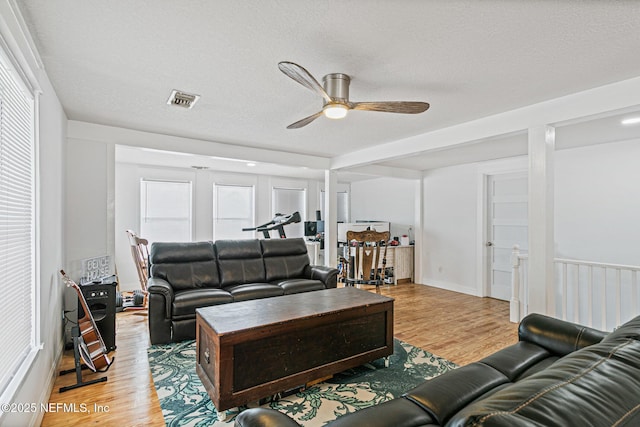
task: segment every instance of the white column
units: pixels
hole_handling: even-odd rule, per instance
[[[324,209],[325,213],[324,224],[325,222],[324,245],[324,265],[331,267],[337,267],[337,172],[333,170],[325,170],[325,204]]]
[[[424,177],[420,178],[422,179],[416,180],[415,189],[415,212],[413,236],[415,241],[414,250],[414,283],[422,283],[423,279],[423,271],[422,267],[423,263],[423,254],[424,250],[423,241],[424,219]]]
[[[512,280],[511,289],[512,291],[510,303],[510,321],[513,323],[519,323],[521,319],[521,315],[520,308],[521,304],[520,299],[520,261],[519,257],[520,253],[518,245],[514,245],[513,248],[511,257],[512,265]]]
[[[555,311],[554,284],[554,181],[553,174],[554,170],[555,128],[545,125],[528,128],[529,181],[528,218],[529,261],[528,266],[528,302],[529,312],[535,312],[552,315]]]
[[[115,232],[116,234],[115,225],[115,144],[106,144],[106,170],[107,174],[106,183],[107,198],[106,201],[106,212],[107,216],[106,229],[106,234],[105,238],[106,242],[106,252],[111,258],[113,272],[115,275]]]

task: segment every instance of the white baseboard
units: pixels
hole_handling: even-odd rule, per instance
[[[58,369],[65,349],[64,339],[59,342],[59,349],[53,363],[47,376],[46,381],[42,389],[42,392],[38,400],[40,402],[45,404],[49,402],[58,373]],[[32,426],[41,426],[45,412],[43,411],[36,411],[29,425]]]
[[[454,283],[431,280],[427,280],[424,284],[425,285],[456,292],[470,295],[479,297],[483,296],[478,293],[478,289],[461,285]]]

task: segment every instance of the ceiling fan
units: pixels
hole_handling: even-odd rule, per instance
[[[430,105],[425,102],[410,102],[404,101],[382,102],[350,102],[349,97],[349,90],[350,78],[347,74],[337,73],[328,74],[323,77],[323,86],[303,67],[292,62],[284,61],[278,64],[279,69],[286,75],[323,98],[323,106],[322,110],[287,126],[287,129],[296,129],[305,126],[323,114],[328,118],[337,119],[344,118],[349,110],[357,110],[413,114],[421,113],[427,110]]]

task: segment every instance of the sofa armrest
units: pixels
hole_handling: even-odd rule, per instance
[[[534,313],[526,316],[520,323],[518,333],[520,341],[527,341],[538,345],[559,356],[563,356],[590,345],[598,343],[609,334],[606,332],[544,315]]]
[[[292,419],[286,415],[273,409],[261,408],[252,408],[241,412],[236,418],[234,424],[235,427],[300,427],[300,425]]]
[[[165,311],[165,318],[170,319],[172,316],[172,303],[174,299],[174,292],[173,288],[170,283],[163,279],[155,277],[151,277],[148,281],[147,290],[150,294],[154,295],[158,295],[164,297],[165,305],[164,309]]]
[[[322,281],[325,285],[325,288],[337,288],[337,278],[338,270],[334,268],[325,266],[313,265],[309,266],[308,273],[308,278]]]

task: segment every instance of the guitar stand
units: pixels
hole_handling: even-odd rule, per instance
[[[83,381],[82,376],[82,370],[89,367],[85,364],[81,363],[81,360],[79,346],[80,334],[78,326],[74,326],[72,329],[74,353],[75,367],[76,368],[60,371],[60,375],[65,375],[74,372],[76,373],[76,384],[70,385],[71,386],[60,387],[59,392],[61,393],[70,390],[93,384],[107,381],[107,376],[88,381]]]

